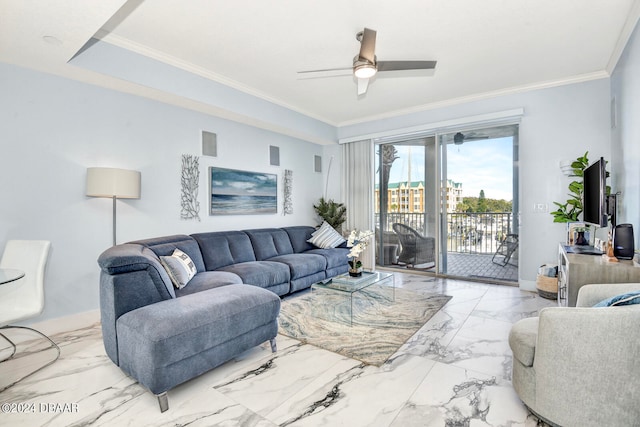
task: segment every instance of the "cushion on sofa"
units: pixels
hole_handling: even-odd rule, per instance
[[[192,237],[197,241],[201,251],[205,267],[207,271],[213,271],[217,269],[235,264],[247,262],[256,261],[255,254],[250,240],[248,235],[241,231],[226,231],[224,232],[214,232],[193,234]]]
[[[244,230],[244,231],[249,237],[251,241],[256,258],[259,261],[267,260],[280,255],[292,254],[294,251],[288,235],[284,230],[275,228],[264,228],[266,229]]]
[[[192,237],[185,235],[172,235],[168,236],[154,238],[134,241],[129,243],[142,245],[152,250],[158,257],[163,256],[169,256],[173,253],[175,249],[179,249],[191,258],[198,272],[205,271],[205,268],[200,249],[197,242]]]
[[[293,226],[289,227],[284,227],[282,228],[288,235],[294,251],[296,253],[301,253],[310,250],[317,248],[308,242],[308,239],[310,239],[313,232],[316,231],[316,228],[309,226]]]
[[[331,226],[325,221],[317,231],[313,232],[311,238],[307,241],[318,248],[328,249],[331,248],[335,248],[339,246],[345,242],[345,239]]]
[[[194,263],[188,255],[179,249],[175,249],[171,256],[160,256],[160,261],[167,272],[174,286],[178,289],[180,289],[187,285],[192,278],[196,275],[197,271]]]
[[[237,275],[231,272],[217,271],[209,272],[205,271],[197,274],[191,279],[188,286],[175,290],[176,297],[179,297],[223,286],[235,284],[242,284],[242,279]]]
[[[327,261],[327,270],[338,267],[343,266],[347,266],[348,256],[350,249],[346,248],[334,248],[332,249],[314,249],[304,252],[310,254],[317,254],[321,255],[325,257]]]
[[[319,254],[311,254],[308,253],[304,254],[294,254],[282,255],[271,258],[267,261],[279,262],[288,265],[291,273],[291,280],[296,279],[325,271],[327,266],[327,262],[325,257]],[[321,281],[324,277],[320,279]]]
[[[640,289],[639,291],[631,292],[614,296],[601,301],[594,305],[594,307],[607,307],[620,306],[633,305],[640,304]]]
[[[276,262],[263,261],[248,262],[235,264],[223,267],[217,270],[233,273],[237,275],[241,278],[243,283],[269,289],[279,295],[285,294],[289,291],[290,273],[289,267],[285,264]]]

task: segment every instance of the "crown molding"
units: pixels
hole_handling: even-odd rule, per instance
[[[435,109],[447,107],[503,96],[560,86],[578,83],[610,77],[609,73],[605,71],[600,71],[596,72],[583,74],[561,79],[519,86],[487,92],[431,103],[409,108],[363,118],[338,123],[338,127],[342,127],[401,116]]]
[[[118,36],[101,29],[96,34],[94,38],[127,50],[134,52],[188,72],[208,79],[250,95],[280,106],[335,127],[337,127],[337,123],[313,113],[299,108],[239,82],[196,65],[138,43],[132,41],[120,36]]]
[[[606,68],[609,74],[612,74],[623,53],[626,46],[634,30],[640,17],[640,0],[635,0],[632,5],[629,13],[617,41]]]

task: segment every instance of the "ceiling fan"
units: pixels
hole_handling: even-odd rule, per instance
[[[460,132],[457,132],[457,133],[453,135],[453,141],[455,145],[460,145],[467,141],[486,139],[490,138],[487,136],[473,136],[474,133],[472,131],[471,133],[466,135]]]
[[[297,73],[303,78],[324,77],[330,77],[344,75],[344,73],[334,73],[347,71],[352,72],[358,83],[358,95],[362,95],[366,93],[370,79],[380,72],[414,70],[430,70],[435,68],[437,61],[417,60],[378,61],[375,53],[376,31],[365,27],[364,30],[356,34],[356,38],[361,44],[359,54],[353,58],[353,67],[303,71]]]

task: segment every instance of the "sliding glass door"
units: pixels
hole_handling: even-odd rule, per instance
[[[438,210],[436,174],[434,168],[437,158],[436,151],[435,136],[426,136],[421,138],[377,145],[376,162],[375,210],[377,227],[376,234],[376,256],[378,265],[415,268],[434,271],[436,259],[436,234]]]
[[[499,281],[517,281],[517,247],[509,254],[501,254],[501,248],[507,238],[517,240],[517,167],[518,125],[504,125],[479,128],[465,128],[408,139],[377,144],[376,153],[375,217],[376,227],[376,261],[379,266],[435,273],[445,275]]]
[[[492,281],[518,282],[518,234],[517,201],[518,177],[517,164],[518,146],[517,125],[499,126],[459,130],[438,135],[440,158],[440,184],[439,272],[446,275]]]

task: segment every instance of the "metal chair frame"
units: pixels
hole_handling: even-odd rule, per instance
[[[41,366],[8,385],[7,385],[0,389],[0,393],[23,380],[57,361],[60,356],[60,349],[58,345],[46,335],[35,329],[25,326],[7,325],[0,328],[0,334],[12,347],[12,354],[0,361],[0,364],[7,361],[12,360],[17,351],[17,345],[2,332],[7,329],[19,329],[28,330],[38,334],[39,335],[49,341],[50,346],[38,352],[45,351],[51,348],[55,348],[57,353],[54,359]]]
[[[513,254],[518,248],[519,242],[519,238],[517,234],[507,234],[494,254],[492,258],[492,262],[503,267],[507,265]],[[502,256],[504,257],[502,261],[496,261],[496,256]]]

